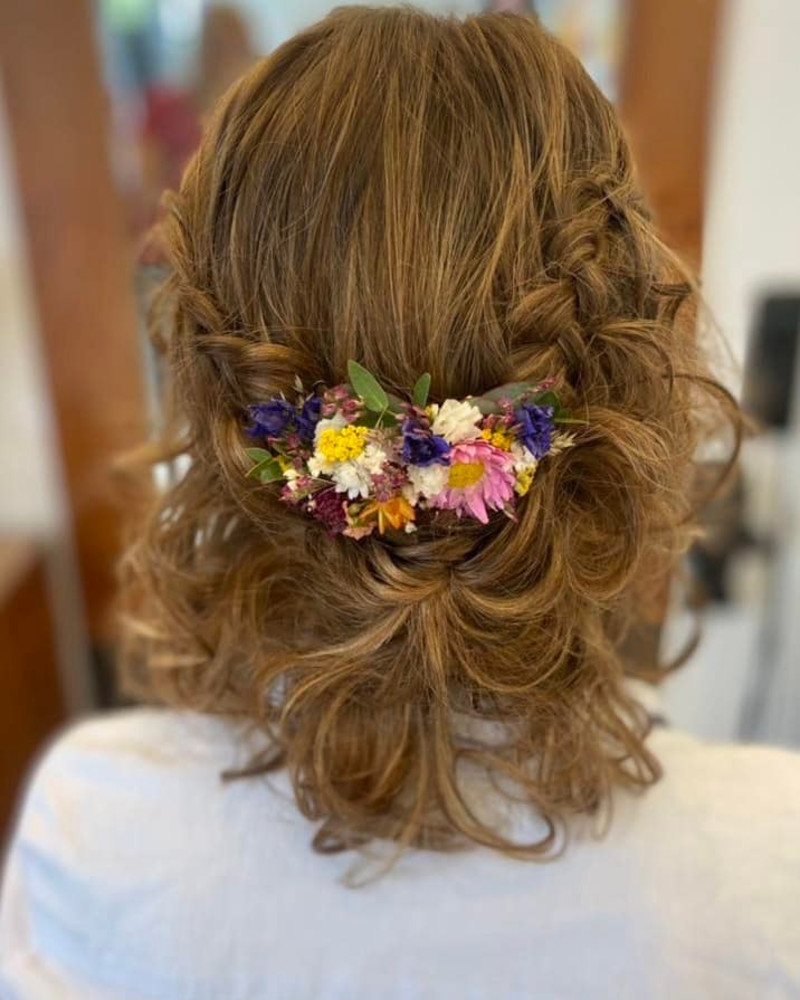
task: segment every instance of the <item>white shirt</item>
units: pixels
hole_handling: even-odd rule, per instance
[[[649,743],[664,765],[666,778],[641,797],[619,792],[606,838],[578,835],[560,860],[547,864],[517,861],[480,848],[453,854],[411,851],[387,874],[356,890],[341,883],[354,855],[320,856],[309,847],[314,827],[296,811],[285,775],[221,783],[218,773],[248,757],[238,729],[222,720],[173,711],[135,709],[88,721],[67,732],[48,751],[33,776],[7,860],[0,913],[0,997],[4,1000],[386,1000],[689,1000],[770,1000],[800,996],[800,757],[777,749],[704,745],[684,734],[658,728]],[[518,833],[537,821],[520,812]]]

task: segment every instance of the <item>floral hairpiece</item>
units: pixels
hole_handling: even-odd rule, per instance
[[[360,538],[389,530],[413,532],[419,510],[448,510],[487,523],[490,511],[502,511],[513,519],[516,500],[528,492],[539,462],[573,445],[575,437],[558,427],[573,422],[552,389],[553,380],[507,384],[479,397],[429,404],[430,374],[420,376],[407,403],[387,393],[373,375],[355,361],[348,362],[348,383],[308,394],[298,379],[294,403],[282,395],[249,408],[250,423],[246,432],[262,446],[247,448],[247,455],[256,463],[247,474],[265,484],[282,482],[281,500],[310,514],[331,533]]]

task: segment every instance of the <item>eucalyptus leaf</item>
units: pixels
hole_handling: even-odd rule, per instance
[[[552,406],[556,412],[560,409],[560,403],[557,395],[550,390],[537,394],[533,397],[532,402],[537,406]]]
[[[485,396],[469,398],[469,402],[473,405],[484,415],[488,415],[500,413],[501,409],[495,400],[493,400],[487,395]]]
[[[521,396],[529,392],[533,387],[533,383],[527,382],[520,382],[516,383],[510,383],[487,392],[483,398],[487,398],[495,401],[500,399],[507,398],[515,402]]]
[[[350,385],[354,391],[364,402],[367,408],[375,412],[383,412],[389,408],[389,399],[385,391],[375,377],[367,369],[351,359],[348,363],[348,374]]]
[[[430,390],[431,381],[431,377],[430,373],[426,372],[419,377],[413,389],[412,396],[412,402],[416,407],[424,408],[427,403]]]

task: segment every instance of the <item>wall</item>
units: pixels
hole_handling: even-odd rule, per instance
[[[792,0],[727,0],[718,59],[704,237],[703,287],[711,312],[730,343],[736,364],[743,364],[754,311],[763,293],[773,290],[800,289],[800,143],[796,107],[800,91],[800,61],[796,55],[800,31],[800,5]],[[742,565],[735,584],[740,593],[739,604],[711,611],[703,624],[704,640],[694,660],[670,682],[666,695],[668,713],[676,723],[707,737],[722,739],[747,738],[800,747],[800,525],[800,414],[796,405],[792,430],[786,435],[766,434],[746,446],[743,463],[749,524],[756,533],[773,539],[774,558]],[[725,373],[728,384],[738,393],[742,374],[734,369]]]
[[[797,126],[797,103],[800,98],[800,62],[797,45],[800,38],[800,4],[789,0],[728,0],[720,47],[709,180],[704,253],[704,291],[739,360],[744,354],[751,315],[757,297],[766,287],[800,286],[800,130]]]
[[[52,422],[38,348],[35,314],[25,261],[15,184],[11,166],[11,156],[3,96],[0,89],[0,359],[0,467],[2,471],[2,488],[0,492],[0,531],[51,537],[58,531],[62,509],[55,466],[56,459],[52,434]]]

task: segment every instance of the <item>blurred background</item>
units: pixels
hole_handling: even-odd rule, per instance
[[[109,469],[113,455],[143,438],[152,422],[155,372],[142,332],[141,303],[151,269],[145,238],[164,188],[177,185],[213,101],[249,64],[334,6],[324,0],[246,0],[223,4],[192,0],[3,0],[0,4],[0,694],[0,837],[25,768],[50,732],[73,716],[114,705],[111,603],[120,540],[120,509]],[[429,0],[422,7],[465,14],[485,8],[536,9],[546,24],[574,49],[622,114],[665,239],[699,268],[710,309],[732,348],[724,377],[765,429],[747,448],[737,487],[708,513],[708,536],[689,554],[690,596],[666,598],[641,638],[646,655],[672,656],[691,639],[692,611],[703,611],[703,639],[691,663],[664,685],[665,714],[672,722],[706,738],[800,746],[800,423],[797,337],[800,324],[800,131],[795,120],[800,88],[800,4],[792,0],[545,0],[535,3]]]

